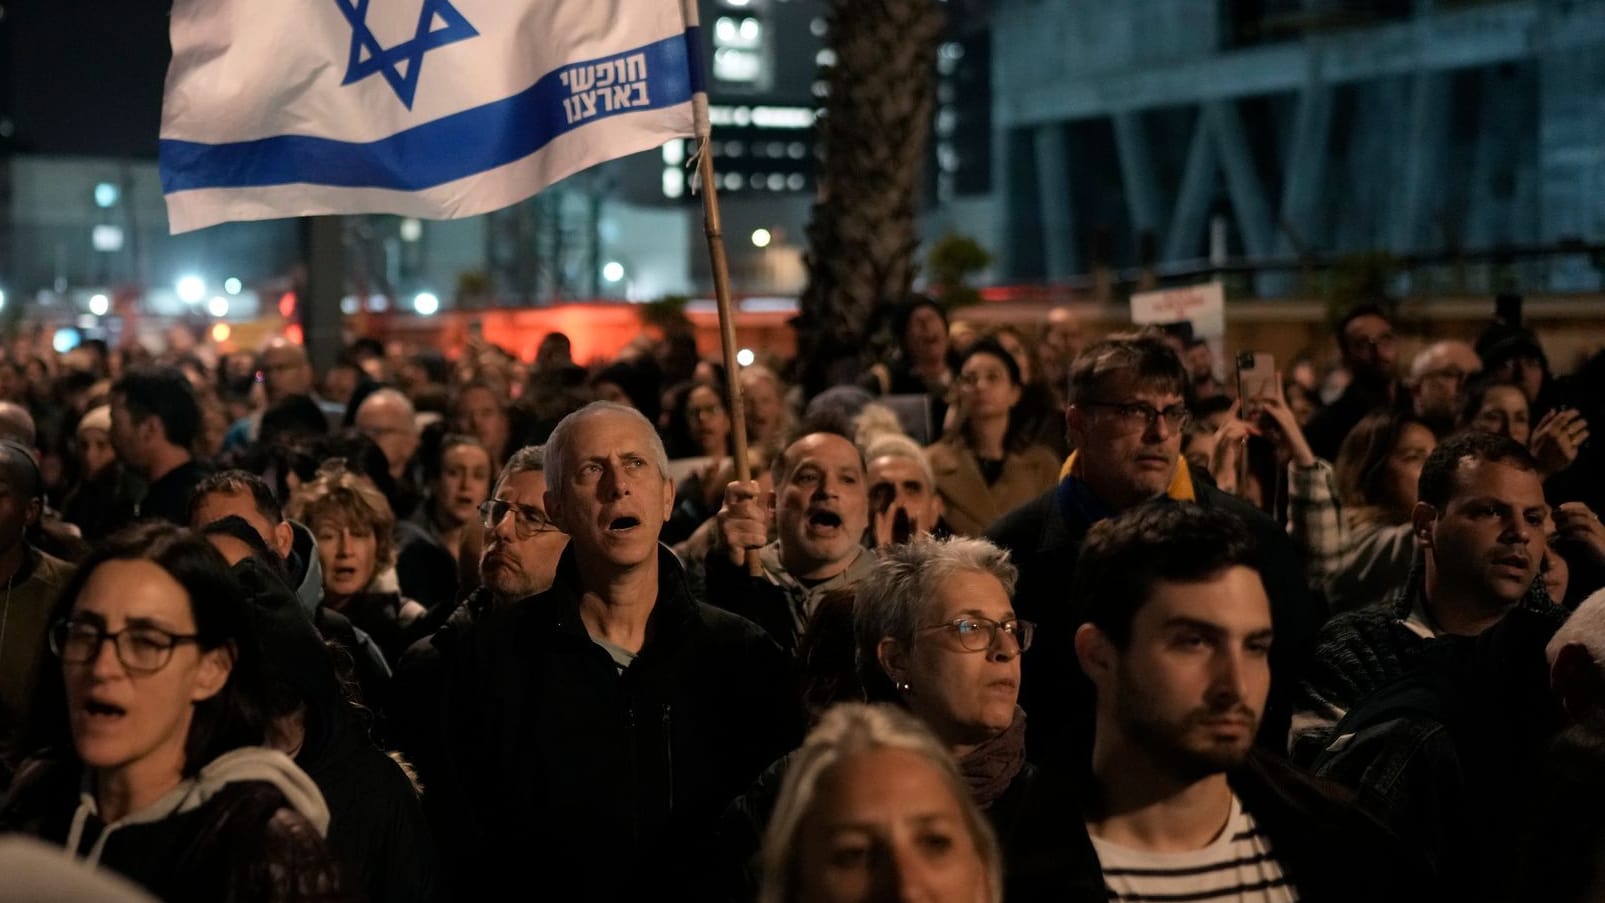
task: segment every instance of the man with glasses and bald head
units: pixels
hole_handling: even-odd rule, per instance
[[[1263,743],[1278,744],[1285,738],[1288,714],[1283,688],[1292,688],[1317,626],[1317,614],[1305,584],[1299,553],[1285,533],[1269,518],[1245,502],[1215,488],[1203,474],[1190,471],[1180,451],[1183,433],[1190,419],[1183,392],[1190,375],[1175,351],[1154,333],[1111,337],[1087,347],[1071,365],[1066,421],[1072,452],[1054,489],[1003,516],[985,533],[988,539],[1009,551],[1021,574],[1015,598],[1018,616],[1038,623],[1037,652],[1026,659],[1021,704],[1031,716],[1033,759],[1060,762],[1060,754],[1084,760],[1088,687],[1077,665],[1072,642],[1076,627],[1067,593],[1083,538],[1092,525],[1147,502],[1166,499],[1224,510],[1243,521],[1266,554],[1265,576],[1279,640],[1271,664],[1277,675],[1261,736]]]

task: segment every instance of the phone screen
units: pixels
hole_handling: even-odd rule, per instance
[[[1268,353],[1256,352],[1242,352],[1236,357],[1238,388],[1238,396],[1242,403],[1241,414],[1245,419],[1251,419],[1251,408],[1257,411],[1258,406],[1253,401],[1276,393],[1276,373],[1274,356]]]

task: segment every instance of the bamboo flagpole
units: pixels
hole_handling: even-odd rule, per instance
[[[693,95],[692,104],[697,145],[696,160],[699,186],[704,214],[704,230],[709,252],[718,315],[732,426],[735,479],[743,484],[752,480],[745,413],[736,343],[734,317],[729,281],[728,261],[723,234],[716,179],[711,150],[711,124],[705,91],[699,90]],[[699,18],[696,0],[681,0],[688,29],[695,39],[688,39],[690,61],[695,83],[701,83],[705,76],[701,52]],[[762,569],[756,548],[746,551],[746,567],[752,576],[762,576]]]

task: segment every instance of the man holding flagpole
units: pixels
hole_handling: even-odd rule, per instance
[[[159,169],[174,234],[230,221],[353,213],[383,213],[432,218],[463,218],[509,206],[582,169],[685,137],[710,139],[696,0],[423,0],[419,3],[325,0],[266,4],[242,0],[174,0],[171,31],[173,58],[164,90]],[[711,154],[703,152],[697,160],[731,404],[737,480],[750,479],[728,274]]]
[[[229,221],[365,212],[456,219],[507,207],[584,168],[689,135],[704,144],[697,163],[732,401],[738,481],[749,479],[727,271],[713,176],[695,0],[315,0],[266,4],[253,0],[174,0],[160,145],[162,183],[174,234]],[[564,899],[678,898],[676,877],[693,880],[704,864],[696,849],[713,814],[786,745],[793,699],[786,660],[753,625],[694,603],[677,587],[673,557],[655,541],[662,519],[631,508],[639,561],[616,562],[617,522],[589,545],[575,519],[564,607],[539,596],[517,607],[521,621],[551,627],[540,644],[507,646],[529,630],[484,630],[478,656],[459,654],[456,674],[495,674],[449,705],[462,755],[443,788],[441,849],[453,863],[459,891],[472,898],[538,882]],[[641,445],[657,438],[650,425],[604,409],[564,421],[547,446],[555,487],[547,506],[572,513],[593,502],[618,508],[673,492],[665,480],[644,479],[645,446],[623,456],[610,437],[628,432]],[[646,581],[645,608],[618,603],[619,573],[657,565],[666,556],[667,584]],[[563,485],[558,475],[606,467],[605,491]],[[598,610],[609,625],[631,611],[633,638],[621,644],[591,621]],[[546,681],[557,658],[577,665],[591,682]],[[569,444],[592,449],[569,462]]]

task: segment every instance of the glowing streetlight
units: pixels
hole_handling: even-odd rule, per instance
[[[227,299],[222,296],[214,296],[208,303],[208,311],[213,317],[220,318],[227,316],[229,309],[229,303]]]
[[[440,304],[439,298],[432,292],[420,292],[415,296],[413,304],[415,312],[423,316],[431,316],[439,310]]]
[[[176,282],[175,288],[179,299],[188,304],[199,304],[205,295],[206,289],[204,280],[196,275],[185,275]]]
[[[750,366],[755,362],[755,354],[751,349],[743,348],[737,352],[736,358],[739,366],[745,367]]]
[[[625,270],[623,265],[617,261],[608,261],[602,268],[602,275],[605,281],[612,283],[620,282],[625,277]]]
[[[751,241],[754,246],[761,249],[766,248],[772,243],[772,235],[770,231],[764,228],[760,228],[753,231],[751,235]]]
[[[230,277],[224,280],[223,287],[225,292],[229,295],[238,295],[242,290],[243,286],[241,280],[235,277]]]
[[[97,317],[106,315],[109,311],[109,298],[104,294],[96,294],[90,297],[88,304],[89,311]]]

